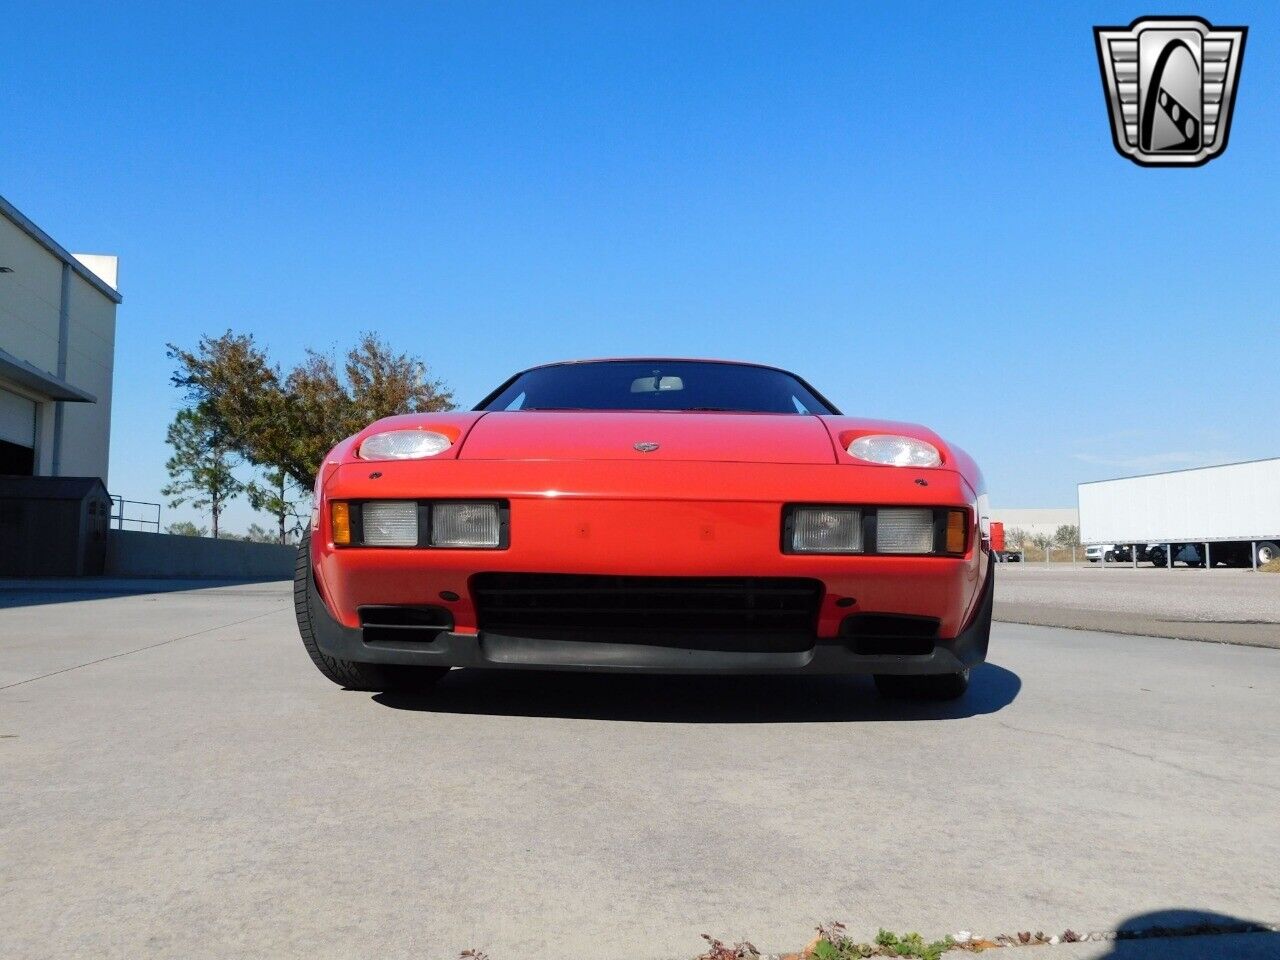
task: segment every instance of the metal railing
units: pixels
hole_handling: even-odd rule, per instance
[[[111,529],[126,530],[147,530],[160,533],[160,519],[161,505],[156,503],[128,500],[118,496],[112,496],[112,510],[110,518]],[[154,509],[154,516],[150,515]]]

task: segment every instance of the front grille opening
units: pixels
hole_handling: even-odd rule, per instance
[[[486,573],[473,576],[471,587],[481,631],[511,635],[638,643],[723,650],[798,651],[812,648],[823,587],[820,581],[804,578],[727,577],[649,577],[555,574]]]
[[[927,655],[932,654],[940,623],[937,618],[889,614],[863,613],[851,615],[842,622],[841,635],[849,640],[852,650],[858,655]]]
[[[428,643],[434,641],[440,633],[452,630],[454,625],[452,613],[445,608],[432,606],[363,606],[358,609],[365,643]]]

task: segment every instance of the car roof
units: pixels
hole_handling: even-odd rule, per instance
[[[592,358],[586,359],[555,361],[537,365],[515,373],[478,403],[474,409],[482,409],[512,383],[525,374],[533,371],[563,366],[594,364],[599,363],[704,363],[748,367],[770,370],[784,374],[797,381],[813,394],[813,396],[828,407],[834,415],[840,415],[840,410],[820,392],[801,376],[781,367],[757,362],[706,358],[642,356],[629,357]]]
[[[753,367],[773,370],[793,376],[798,376],[787,369],[772,365],[758,362],[711,358],[663,356],[631,356],[629,357],[609,357],[554,361],[536,365],[519,372],[524,373],[540,369],[561,366],[602,363],[709,363]]]

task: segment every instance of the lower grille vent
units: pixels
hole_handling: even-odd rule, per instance
[[[401,642],[417,644],[433,642],[439,634],[453,629],[454,624],[451,611],[441,607],[375,606],[363,606],[358,609],[365,643]]]
[[[861,655],[927,655],[932,653],[940,622],[935,618],[887,614],[864,613],[847,616],[841,625],[841,635],[849,640],[854,652]]]
[[[581,633],[583,639],[698,646],[714,649],[808,649],[812,644],[823,587],[819,581],[802,578],[705,578],[496,573],[475,575],[471,584],[481,631],[528,636],[572,636]]]

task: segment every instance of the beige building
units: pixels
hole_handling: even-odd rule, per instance
[[[116,310],[122,298],[116,290],[117,260],[115,256],[71,254],[0,196],[0,475],[107,477]]]
[[[1029,536],[1033,537],[1040,534],[1053,537],[1059,527],[1064,525],[1079,526],[1079,511],[1074,508],[993,509],[991,513],[992,521],[1003,522],[1006,532],[1016,529],[1021,529]]]

